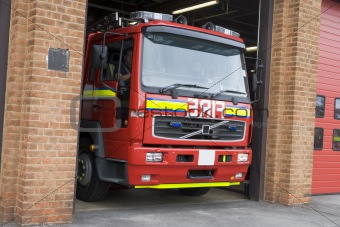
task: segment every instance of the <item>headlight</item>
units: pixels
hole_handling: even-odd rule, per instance
[[[162,162],[163,160],[163,154],[161,153],[146,153],[146,162]]]
[[[237,161],[240,162],[247,162],[248,160],[248,154],[238,154],[238,158]]]
[[[235,176],[235,178],[242,178],[243,174],[241,173],[236,173]]]

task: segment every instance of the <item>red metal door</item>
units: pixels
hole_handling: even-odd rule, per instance
[[[340,4],[332,0],[323,0],[322,5],[321,24],[320,27],[320,36],[318,72],[317,94],[320,96],[317,101],[317,114],[319,109],[320,116],[316,118],[315,126],[316,130],[314,146],[318,148],[314,150],[312,186],[312,194],[317,194],[340,193],[340,149],[338,149],[340,136],[340,118],[337,113],[340,106]],[[319,108],[324,105],[324,111]]]

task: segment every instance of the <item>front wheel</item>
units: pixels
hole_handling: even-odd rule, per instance
[[[81,138],[79,142],[78,162],[77,181],[77,186],[76,197],[81,200],[88,202],[103,200],[106,196],[108,192],[109,188],[109,183],[100,180],[98,176],[95,164],[95,158],[93,154],[89,151],[89,147],[91,143],[89,138]]]
[[[204,195],[209,192],[210,188],[208,187],[204,188],[186,188],[178,189],[179,192],[184,195],[189,196],[200,196]]]

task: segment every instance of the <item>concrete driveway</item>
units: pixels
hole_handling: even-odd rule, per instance
[[[223,189],[212,188],[206,195],[202,196],[194,197],[181,195],[177,190],[168,190],[146,189],[121,189],[111,190],[105,201],[87,203],[76,199],[75,208],[76,212],[91,211],[124,209],[139,208],[139,207],[144,208],[154,206],[173,205],[175,206],[187,204],[197,204],[214,203],[229,202],[246,200],[246,197],[242,193],[238,192],[227,191]]]
[[[226,226],[280,226],[284,227],[289,226],[340,226],[340,195],[318,196],[313,197],[311,204],[291,207],[263,202],[257,202],[248,200],[241,194],[218,189],[214,189],[206,195],[201,197],[188,197],[180,195],[174,190],[165,191],[153,190],[121,190],[110,192],[109,198],[105,202],[86,204],[80,201],[76,202],[76,210],[73,223],[65,226],[127,226],[131,227],[148,226],[162,226],[166,227],[181,226],[185,227]]]
[[[335,195],[313,196],[311,204],[289,207],[277,204],[271,204],[264,202],[257,202],[246,199],[243,194],[219,189],[214,189],[205,196],[197,197],[187,197],[180,194],[174,190],[131,190],[121,189],[110,192],[108,197],[105,201],[93,203],[86,203],[76,200],[76,210],[72,224],[54,225],[64,227],[75,226],[90,227],[94,226],[135,227],[141,227],[145,226],[150,227],[196,227],[233,226],[270,227],[275,226],[282,227],[293,226],[300,227],[321,226],[340,227],[340,195]],[[10,223],[5,226],[17,226],[14,223]]]

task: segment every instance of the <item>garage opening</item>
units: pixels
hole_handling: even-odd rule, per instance
[[[115,17],[116,12],[125,18],[129,18],[131,12],[140,11],[155,12],[165,14],[174,14],[174,19],[179,15],[186,16],[176,20],[201,28],[226,28],[239,34],[247,48],[246,59],[247,70],[244,75],[251,77],[259,64],[265,63],[255,60],[258,56],[259,8],[271,11],[271,5],[266,1],[262,4],[258,1],[235,1],[231,0],[217,1],[210,1],[210,5],[206,5],[207,1],[172,1],[164,0],[152,1],[148,0],[110,1],[88,1],[87,26],[87,31],[104,30],[107,26],[103,24],[103,18]],[[85,66],[88,74],[84,82],[84,94],[98,97],[102,94],[115,96],[119,96],[119,79],[113,79],[117,73],[125,70],[123,64],[116,66],[114,62],[121,62],[125,57],[128,48],[132,51],[128,54],[156,54],[150,50],[158,48],[154,43],[160,43],[164,41],[165,45],[186,48],[200,48],[206,44],[201,40],[205,37],[199,32],[188,32],[186,36],[196,38],[189,41],[175,35],[164,36],[170,30],[162,26],[162,29],[150,29],[146,27],[144,32],[155,32],[143,39],[143,44],[149,43],[148,49],[144,46],[143,52],[136,46],[139,35],[130,39],[125,35],[117,33],[107,35],[109,41],[105,42],[106,34],[102,37],[93,41],[93,46],[86,48],[93,53],[101,53],[105,50],[105,55],[100,55],[107,59],[108,64],[100,70]],[[185,145],[184,141],[173,144],[166,143],[160,147],[151,137],[134,135],[140,139],[139,143],[147,144],[151,150],[143,148],[138,149],[139,154],[146,155],[146,159],[154,162],[158,160],[172,162],[171,149],[186,149],[186,153],[180,154],[175,157],[175,161],[184,165],[191,162],[196,162],[210,165],[211,156],[207,146],[200,142],[204,139],[214,141],[218,138],[228,138],[220,134],[224,132],[214,129],[223,125],[225,131],[230,131],[229,136],[238,136],[233,131],[237,132],[243,127],[241,121],[230,122],[216,120],[205,122],[194,120],[188,121],[185,115],[180,115],[173,120],[155,117],[153,121],[146,122],[144,127],[152,128],[154,124],[160,126],[153,129],[153,135],[157,138],[174,138],[181,133],[181,140],[193,137],[199,145]],[[120,148],[125,149],[130,141],[122,138],[129,136],[126,129],[137,120],[130,117],[139,117],[145,114],[138,111],[125,112],[124,108],[110,107],[109,100],[100,103],[95,99],[83,102],[83,121],[81,127],[95,128],[99,126],[90,121],[94,116],[98,122],[111,115],[110,108],[119,109],[116,114],[117,119],[116,124],[122,127],[123,132],[118,133],[113,137],[98,138],[98,134],[82,132],[80,136],[80,148],[93,146],[93,152],[100,157],[104,167],[98,172],[108,179],[110,178],[120,185],[127,185],[126,175],[132,173],[137,174],[138,170],[131,168],[126,172],[127,163],[121,160],[125,158],[124,154],[110,159],[105,158],[104,150],[99,147],[105,145],[115,146],[119,144]],[[231,178],[238,177],[245,178],[245,182],[238,186],[211,190],[211,200],[214,196],[220,200],[222,195],[230,199],[250,197],[257,200],[262,198],[261,180],[263,181],[264,146],[257,143],[254,147],[261,152],[253,152],[253,160],[256,164],[253,169],[241,171]],[[157,87],[154,81],[156,77],[152,78],[153,62],[158,62],[166,56],[159,56],[149,63],[145,61],[140,63],[133,60],[132,65],[141,64],[145,67],[150,66],[150,78],[145,77],[141,84],[143,91],[151,93],[146,96],[146,109],[150,100],[156,100],[161,105],[176,106],[185,99],[180,96],[190,96],[199,99],[209,99],[205,94],[195,93],[189,89],[188,93],[182,92],[179,87],[202,88],[204,84],[194,85],[174,81],[170,85],[165,82],[166,78],[159,82],[168,85],[156,90],[147,86]],[[103,193],[109,190],[108,198],[112,198],[112,203],[125,196],[130,197],[134,202],[142,198],[148,200],[148,196],[160,197],[169,193],[169,201],[174,201],[175,196],[175,190],[155,192],[149,189],[143,189],[125,190],[116,184],[110,184],[111,186],[101,184]],[[86,167],[92,164],[91,154],[83,150],[78,163],[78,182],[77,191],[82,193],[81,197],[98,198],[99,194],[88,196],[86,189],[90,181],[87,177],[92,174],[86,171]],[[203,167],[205,168],[189,170],[185,177],[193,179],[211,179],[219,175],[219,170]],[[256,105],[258,111],[254,111],[256,121],[262,121],[266,116],[262,113],[267,101],[263,100]],[[147,167],[141,181],[151,181],[157,178],[160,173]],[[229,160],[242,159],[238,154],[228,155],[221,153],[216,160],[227,165]],[[132,100],[122,96],[122,102],[128,105],[128,110],[139,105]],[[268,29],[271,22],[270,18],[266,18],[264,34],[268,36],[265,41],[269,40]],[[255,130],[262,135],[259,141],[265,141],[264,127],[260,127]],[[180,53],[176,57],[168,58],[169,63],[174,60],[179,62],[184,61]],[[242,95],[232,101],[235,106],[242,102]],[[85,203],[77,201],[76,209],[81,210]],[[219,153],[220,145],[213,146],[214,155]],[[221,51],[212,44],[209,44],[211,51]],[[193,10],[187,7],[198,5],[202,8]],[[244,129],[239,136],[248,135],[249,131]],[[134,194],[136,190],[140,190],[139,195],[146,195],[138,198]],[[224,150],[233,150],[235,146],[225,146]],[[261,87],[262,99],[265,94],[265,86]],[[175,11],[184,9],[188,10],[177,15]],[[205,194],[204,184],[202,190],[194,193]],[[198,148],[199,155],[189,150]],[[181,42],[184,46],[175,46],[175,42]],[[84,111],[87,107],[98,112]],[[224,53],[231,55],[232,51],[226,49]],[[165,68],[169,65],[163,64],[163,71],[171,70]],[[224,92],[215,92],[214,98]],[[159,95],[165,92],[167,100]],[[107,127],[115,127],[114,123],[109,123]],[[209,62],[213,69],[219,67]],[[265,68],[261,79],[265,78],[266,69]],[[247,151],[244,157],[251,157]],[[169,47],[167,54],[172,55]],[[172,103],[163,104],[171,99]],[[125,20],[126,24],[134,21]],[[131,71],[130,76],[137,72]],[[137,83],[132,77],[131,82]],[[263,50],[269,45],[263,45]],[[191,190],[181,190],[186,193]],[[109,204],[108,199],[103,204]],[[141,179],[135,178],[136,183]],[[192,70],[199,69],[199,65]],[[198,181],[200,184],[207,181]],[[140,188],[149,188],[141,185]],[[252,94],[253,98],[259,97]],[[124,72],[120,76],[125,77]],[[245,118],[250,117],[246,113]],[[129,175],[130,178],[137,175]],[[240,44],[230,42],[234,45]],[[110,175],[113,171],[116,174]],[[102,110],[102,114],[97,114]],[[114,167],[110,166],[114,162]],[[100,75],[99,79],[95,78]]]
[[[0,71],[0,161],[1,159],[2,148],[3,126],[4,113],[5,101],[6,82],[7,74],[7,66],[8,52],[9,38],[10,16],[10,11],[6,8],[11,5],[11,1],[7,0],[3,2],[0,2],[0,42],[2,46],[0,50],[0,66],[1,64]]]

